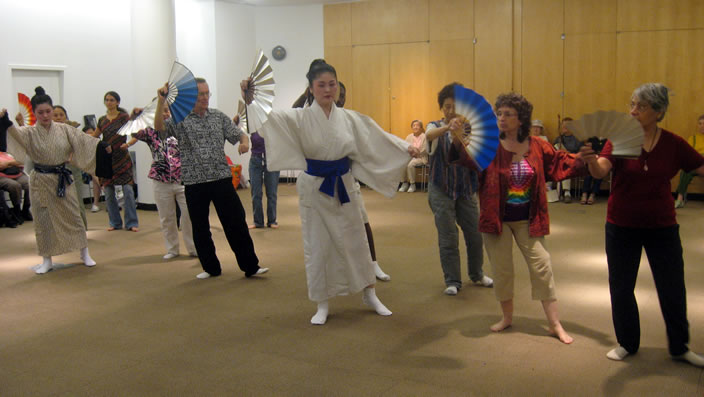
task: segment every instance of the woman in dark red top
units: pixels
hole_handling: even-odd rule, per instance
[[[661,84],[648,83],[637,88],[631,96],[630,114],[642,124],[645,137],[641,154],[638,159],[613,158],[611,142],[607,142],[599,157],[588,147],[583,147],[581,153],[589,168],[590,173],[596,178],[602,178],[612,171],[612,190],[608,205],[606,229],[606,251],[608,263],[613,322],[619,346],[606,353],[608,358],[619,361],[638,351],[640,339],[639,313],[634,291],[642,251],[644,247],[651,268],[666,326],[670,354],[675,358],[700,367],[704,366],[704,358],[688,349],[689,329],[686,313],[686,296],[682,250],[670,181],[681,170],[704,174],[704,158],[693,149],[685,140],[671,132],[661,129],[657,124],[665,115],[669,103],[667,87]]]

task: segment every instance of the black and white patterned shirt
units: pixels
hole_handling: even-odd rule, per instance
[[[242,132],[227,115],[216,109],[209,108],[203,117],[192,112],[182,121],[176,124],[171,120],[165,121],[166,136],[174,136],[178,139],[181,156],[181,178],[184,185],[190,185],[218,180],[232,177],[225,155],[224,148],[225,139],[234,145],[238,143]]]

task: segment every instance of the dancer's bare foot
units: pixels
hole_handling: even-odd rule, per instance
[[[502,320],[498,322],[491,326],[490,327],[491,331],[496,332],[500,332],[504,330],[505,329],[510,327],[512,323],[512,320],[508,320],[504,318],[502,318]]]
[[[114,227],[110,227],[106,230],[109,231],[113,231],[118,230]]]
[[[138,232],[139,230],[139,228],[137,227],[132,227],[127,230],[134,232]]]
[[[559,323],[556,327],[552,328],[552,326],[549,330],[549,333],[553,336],[557,337],[561,342],[567,344],[571,344],[574,340],[569,334],[568,335]]]

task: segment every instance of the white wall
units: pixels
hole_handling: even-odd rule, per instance
[[[71,119],[81,121],[84,114],[104,115],[103,94],[110,90],[118,91],[122,98],[121,106],[127,110],[147,104],[158,85],[168,77],[167,65],[173,60],[164,61],[173,54],[197,75],[207,79],[213,94],[210,105],[233,117],[239,97],[239,81],[249,74],[256,52],[260,47],[269,56],[277,84],[274,108],[288,108],[306,86],[305,74],[311,61],[323,55],[323,5],[257,7],[212,0],[139,0],[125,1],[103,0],[37,0],[25,1],[1,0],[0,35],[2,42],[0,57],[0,106],[16,112],[16,94],[13,90],[10,65],[40,65],[59,66],[63,75],[63,105],[67,108]],[[143,184],[148,168],[143,165],[150,160],[141,148],[133,147],[138,153],[137,181],[141,186],[139,203],[151,203],[151,188]],[[231,145],[226,145],[226,152],[247,171],[249,155],[239,156]],[[269,55],[275,45],[283,45],[288,53],[286,60],[276,61]],[[160,53],[159,57],[148,58],[153,51]]]
[[[218,86],[217,93],[218,109],[232,117],[236,114],[238,101],[241,97],[239,85],[241,80],[247,77],[250,72],[251,66],[256,53],[255,38],[255,14],[254,7],[218,1],[215,5],[216,55],[217,81]],[[243,169],[242,173],[246,178],[249,174],[249,164],[250,152],[240,155],[234,146],[226,143],[225,151],[234,163],[242,165]]]
[[[0,36],[2,40],[2,50],[0,56],[0,106],[11,110],[16,109],[17,96],[12,87],[10,65],[64,65],[63,103],[56,103],[66,106],[71,119],[82,122],[83,114],[104,115],[103,96],[109,90],[117,91],[122,97],[122,106],[126,108],[134,106],[130,19],[130,2],[119,2],[103,0],[67,0],[60,2],[53,0],[34,0],[30,1],[3,1],[0,14]]]
[[[131,15],[131,37],[132,51],[133,87],[136,106],[143,107],[149,104],[156,95],[157,88],[161,86],[167,81],[175,56],[175,24],[174,9],[172,0],[132,0]],[[152,182],[147,176],[152,162],[152,156],[149,147],[143,143],[139,143],[132,146],[129,150],[136,153],[136,161],[135,180],[139,187],[138,202],[146,204],[155,204]]]
[[[273,69],[276,82],[276,98],[274,102],[274,108],[289,108],[305,89],[308,83],[305,76],[311,63],[315,58],[324,58],[323,25],[323,5],[306,5],[304,6],[256,7],[256,47],[262,49],[269,58]],[[281,61],[275,61],[271,55],[271,51],[277,45],[281,45],[288,51],[285,59]]]

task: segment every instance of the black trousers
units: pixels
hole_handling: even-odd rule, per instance
[[[613,321],[618,343],[631,354],[638,352],[640,341],[640,328],[638,307],[634,293],[642,249],[644,248],[650,265],[666,327],[670,355],[681,355],[688,351],[689,334],[686,310],[686,294],[684,278],[684,266],[681,242],[679,234],[679,225],[668,227],[652,229],[621,227],[607,222],[606,227],[606,252],[607,256]]]
[[[221,267],[212,238],[210,230],[209,215],[210,204],[213,203],[229,244],[236,257],[240,269],[248,276],[255,274],[259,269],[258,261],[245,217],[245,212],[240,200],[233,186],[231,178],[185,186],[185,193],[188,210],[191,218],[194,242],[198,256],[204,271],[213,276],[221,275]]]

